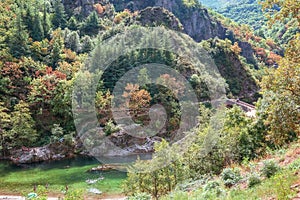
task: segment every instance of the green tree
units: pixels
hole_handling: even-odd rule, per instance
[[[293,18],[297,19],[297,20],[300,25],[300,18],[299,14],[300,2],[296,0],[262,0],[263,10],[268,11],[267,17],[269,18],[271,24],[273,24],[277,21],[281,21],[282,22],[288,18],[292,17]]]
[[[31,35],[33,40],[36,41],[41,41],[44,37],[44,32],[42,22],[39,11],[36,7],[35,10],[33,25],[33,29]]]
[[[66,16],[64,6],[61,1],[62,0],[55,0],[54,3],[53,8],[54,6],[54,12],[52,20],[52,25],[53,23],[54,28],[59,28],[59,27],[63,29],[64,28],[65,28],[67,23],[66,18]]]
[[[177,151],[173,149],[169,149],[169,144],[164,140],[161,142],[155,144],[155,153],[152,160],[150,161],[137,160],[133,167],[129,169],[128,173],[128,177],[123,186],[125,193],[130,196],[133,196],[144,192],[152,195],[156,199],[158,199],[164,195],[170,192],[174,189],[176,185],[180,183],[184,180],[186,173],[186,169],[182,162],[182,157],[177,156]],[[159,169],[153,170],[158,166],[170,159],[172,160],[169,165],[163,166]],[[141,169],[145,172],[140,172],[134,171],[137,169]]]
[[[50,42],[52,45],[52,50],[50,54],[51,58],[51,62],[50,65],[55,69],[58,65],[62,58],[62,54],[64,47],[64,42],[61,29],[58,29],[54,31],[52,35],[54,36]]]
[[[90,36],[87,35],[85,36],[81,39],[81,52],[85,53],[90,52],[93,48],[94,46],[92,41],[90,37]]]
[[[146,84],[147,84],[151,83],[148,72],[147,68],[142,68],[139,72],[138,79],[138,83],[143,89],[147,89]]]
[[[246,158],[254,158],[254,146],[251,135],[250,137],[248,126],[249,128],[252,122],[250,118],[246,117],[245,113],[239,107],[235,106],[234,107],[226,111],[226,113],[224,121],[224,125],[221,136],[221,142],[224,149],[223,153],[225,154],[225,158],[227,162],[239,162]]]
[[[82,24],[81,26],[81,30],[83,33],[84,34],[93,35],[98,33],[100,26],[100,20],[97,13],[95,12],[96,11],[92,12]]]
[[[47,4],[46,0],[44,0],[43,11],[43,16],[42,25],[44,33],[44,36],[47,37],[48,37],[50,29],[51,29],[51,22],[50,22],[47,10]]]
[[[18,8],[16,15],[16,18],[14,22],[14,27],[12,31],[12,33],[10,37],[10,43],[9,41],[10,50],[13,56],[19,58],[22,56],[26,56],[28,53],[29,49],[28,44],[28,40],[29,36],[25,27],[23,23],[21,12]]]
[[[37,139],[38,135],[35,129],[35,123],[32,117],[29,109],[29,105],[25,102],[24,101],[20,101],[16,106],[15,104],[14,110],[11,114],[11,119],[12,129],[8,132],[13,136],[12,147],[16,147],[18,148],[24,145],[25,146],[32,146]]]
[[[25,14],[22,15],[24,24],[29,32],[32,33],[34,30],[34,26],[33,28],[34,23],[34,19],[35,15],[34,17],[33,7],[28,3],[27,2],[25,10]]]
[[[299,44],[300,37],[299,33],[294,36],[294,38],[288,43],[284,58],[280,60],[278,69],[271,69],[267,75],[263,79],[261,83],[263,97],[268,105],[265,109],[266,120],[265,124],[269,129],[266,139],[275,145],[282,145],[300,135],[300,74],[300,42]],[[299,17],[300,2],[292,0],[283,1],[279,0],[265,0],[263,3],[263,8],[272,12],[272,17],[270,17],[270,23],[273,24],[278,21],[283,21],[287,18],[292,18],[298,21],[298,27],[300,27],[300,15]],[[277,6],[281,8],[277,10],[273,8]]]
[[[298,34],[294,40],[290,41],[288,49],[286,51],[285,56],[279,63],[279,68],[270,70],[268,75],[264,77],[261,83],[263,97],[268,105],[265,109],[265,113],[267,116],[265,123],[270,129],[269,130],[266,139],[276,145],[282,145],[300,135],[300,125],[299,121],[300,117],[300,59],[300,42],[299,44],[300,34]]]
[[[6,157],[7,152],[9,149],[9,143],[13,138],[10,134],[9,129],[10,131],[11,125],[11,117],[9,113],[9,110],[5,107],[3,102],[0,102],[0,151],[4,157],[5,155]]]
[[[78,30],[78,23],[75,17],[76,16],[72,16],[69,20],[67,24],[67,27],[71,30],[75,31]]]
[[[73,51],[78,53],[80,50],[81,49],[80,38],[77,32],[76,31],[72,31],[67,37],[66,41],[65,42],[65,47],[71,49]]]

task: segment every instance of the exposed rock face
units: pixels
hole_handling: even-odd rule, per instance
[[[115,145],[118,147],[119,147],[129,154],[143,153],[147,153],[154,152],[154,144],[155,142],[159,142],[163,139],[162,138],[155,136],[157,137],[140,138],[129,135],[125,132],[121,130],[120,132],[112,134],[110,137],[110,141]]]
[[[95,6],[96,4],[100,4],[103,8],[103,13],[97,13],[101,16],[108,15],[110,15],[112,11],[112,6],[109,2],[108,0],[63,0],[63,3],[68,14],[69,13],[74,13],[80,15],[81,15],[84,17],[88,16],[89,14],[95,10]]]
[[[254,50],[252,48],[251,44],[247,43],[249,42],[244,42],[240,41],[238,43],[239,46],[242,50],[241,55],[246,58],[247,62],[256,65],[256,62],[254,56]]]
[[[163,25],[173,30],[180,31],[184,30],[183,29],[183,27],[179,20],[170,12],[167,10],[161,7],[149,7],[145,9],[144,9],[139,12],[139,14],[136,19],[138,21],[144,26],[156,26]]]
[[[53,160],[59,160],[64,158],[68,158],[74,156],[72,152],[73,152],[73,148],[66,147],[65,145],[61,144],[51,144],[53,145],[48,145],[41,147],[21,149],[14,152],[13,151],[13,155],[11,158],[12,161],[17,164],[26,164],[39,162]]]
[[[182,4],[182,0],[150,0],[146,1],[134,0],[129,1],[129,0],[122,1],[118,0],[110,0],[111,3],[113,3],[117,11],[120,11],[125,9],[136,10],[141,10],[147,7],[162,7],[168,10],[173,13],[177,17],[178,17],[184,28],[184,32],[193,38],[197,42],[211,38],[217,37],[221,39],[226,39],[226,33],[227,29],[223,27],[220,23],[213,20],[209,15],[205,8],[197,8],[199,7],[191,8],[187,7]]]
[[[239,59],[234,53],[229,53],[222,50],[219,51],[213,55],[215,62],[219,70],[221,75],[225,78],[230,90],[234,96],[236,96],[245,101],[250,102],[256,101],[258,97],[257,94],[258,89],[259,89],[255,81],[251,75],[250,72],[245,69],[244,66]]]

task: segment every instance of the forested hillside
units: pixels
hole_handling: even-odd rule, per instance
[[[230,188],[240,180],[234,171],[224,172],[224,167],[244,162],[264,156],[269,151],[297,142],[300,132],[300,59],[299,12],[300,6],[298,1],[279,1],[265,0],[259,5],[256,0],[230,1],[226,3],[222,1],[170,0],[75,0],[0,0],[0,158],[11,160],[16,163],[28,163],[59,159],[80,154],[88,155],[87,149],[98,145],[104,156],[122,156],[130,154],[154,153],[153,159],[148,161],[137,160],[128,171],[128,177],[124,186],[124,193],[137,199],[151,196],[156,199],[173,199],[173,190],[179,198],[191,195],[192,190],[203,199],[230,198]],[[125,110],[136,126],[149,126],[154,115],[166,116],[166,123],[162,125],[160,119],[154,123],[156,127],[162,126],[158,133],[145,136],[140,132],[135,136],[130,134],[126,123],[117,123],[115,107],[119,111]],[[158,78],[150,84],[151,72],[146,67],[138,68],[153,63],[166,66],[180,74],[192,88],[187,89],[179,82],[180,78],[175,78],[166,73],[158,72]],[[184,93],[193,91],[198,104],[189,106],[189,122],[195,122],[196,126],[186,131],[187,122],[182,119],[184,103],[180,102],[180,97],[186,101]],[[213,97],[221,84],[226,99],[247,105],[253,111],[250,116],[245,109],[229,104],[216,106]],[[121,79],[134,69],[139,69],[137,81],[132,80],[124,85],[124,92],[120,94],[126,101],[118,101],[114,90]],[[92,105],[97,122],[85,117],[79,129],[78,127],[79,115]],[[176,135],[179,130],[184,130],[184,134],[190,136],[191,143],[183,150]],[[216,183],[209,183],[213,175],[220,175],[225,177],[224,190]],[[44,147],[46,153],[42,156],[28,155],[32,147]],[[107,142],[100,145],[99,141],[85,136],[95,129],[97,136]],[[152,107],[158,105],[164,107],[164,114],[155,111]],[[112,144],[122,150],[103,152]],[[209,73],[205,71],[205,66],[211,63],[216,67]],[[147,169],[144,174],[136,173],[135,168]],[[210,58],[203,63],[197,62],[204,55]],[[170,164],[154,170],[162,162]],[[120,48],[125,44],[134,50]],[[154,26],[160,31],[152,35]],[[193,112],[197,112],[197,117],[190,119]],[[163,84],[172,86],[173,90],[166,88]],[[270,18],[263,16],[272,11]],[[102,65],[106,65],[105,69],[97,69]],[[213,7],[214,11],[206,8],[205,6]],[[179,53],[171,51],[173,46]],[[97,127],[89,128],[94,122]],[[95,94],[88,93],[95,88]],[[121,53],[115,60],[110,60]],[[148,48],[161,46],[165,48]]]
[[[225,1],[219,0],[213,1],[199,0],[202,4],[211,8],[222,15],[231,19],[237,23],[242,24],[246,24],[258,35],[264,38],[272,38],[275,42],[283,45],[287,43],[293,36],[297,32],[299,32],[299,28],[295,22],[292,18],[287,18],[281,22],[274,23],[271,27],[267,24],[268,18],[267,13],[262,11],[262,5],[260,1],[254,0],[242,0],[234,1],[236,0],[229,1]],[[275,6],[275,10],[279,10],[279,6]]]

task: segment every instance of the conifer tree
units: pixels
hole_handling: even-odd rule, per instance
[[[67,25],[70,30],[76,31],[78,28],[78,23],[75,17],[73,15],[69,20]]]
[[[76,31],[72,31],[67,37],[67,41],[65,41],[66,45],[66,47],[70,49],[75,52],[79,52],[81,47],[80,40],[78,33]]]
[[[22,16],[24,21],[23,20],[24,24],[29,31],[30,32],[34,31],[33,30],[34,18],[34,14],[32,8],[32,6],[28,5],[27,6],[25,9],[26,11],[25,10],[25,14],[26,15]]]
[[[53,32],[53,37],[51,41],[52,45],[53,43],[51,54],[51,61],[50,65],[55,69],[58,65],[58,63],[61,59],[61,55],[64,47],[64,42],[61,31],[60,29],[57,30]]]
[[[82,24],[81,29],[82,30],[84,34],[90,34],[88,35],[96,34],[98,33],[100,26],[100,20],[96,12],[95,11],[93,12],[87,17],[86,21]]]
[[[83,37],[81,43],[81,52],[86,53],[86,52],[90,52],[93,48],[93,43],[90,37],[90,36],[87,35]]]
[[[44,1],[43,12],[43,17],[42,24],[45,38],[46,36],[47,38],[51,27],[49,18],[47,12],[47,7],[46,0]]]
[[[64,28],[65,28],[66,24],[66,16],[63,4],[62,4],[61,0],[55,0],[54,3],[53,8],[54,6],[54,14],[52,20],[52,21],[54,28],[59,28],[57,27]]]
[[[22,20],[21,12],[22,11],[18,10],[16,16],[16,18],[14,24],[14,28],[10,37],[10,42],[9,46],[10,48],[11,54],[17,58],[24,56],[28,54],[28,39],[29,37]]]
[[[35,8],[35,14],[33,24],[33,29],[31,35],[33,40],[36,41],[41,41],[44,37],[44,32],[41,19],[39,12],[37,8]]]

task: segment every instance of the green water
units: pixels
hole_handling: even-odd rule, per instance
[[[47,162],[36,164],[18,166],[5,161],[0,161],[0,193],[17,193],[22,194],[33,190],[34,185],[41,185],[45,186],[47,184],[50,192],[58,193],[65,189],[65,186],[68,185],[69,190],[75,190],[79,189],[86,190],[89,188],[96,188],[105,193],[112,194],[118,194],[122,192],[121,185],[126,177],[126,173],[114,170],[105,172],[88,172],[88,170],[99,165],[101,163],[97,160],[92,158],[82,157],[77,158],[51,162]],[[100,177],[104,177],[104,180],[102,180],[90,185],[85,182],[88,179],[96,179]]]

